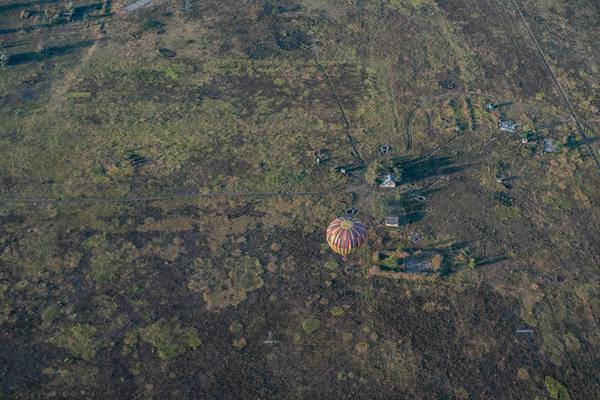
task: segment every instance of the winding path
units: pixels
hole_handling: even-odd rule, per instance
[[[350,123],[347,117],[343,107],[342,103],[328,74],[326,70],[323,66],[318,60],[315,54],[311,50],[311,54],[318,68],[324,75],[332,93],[336,101],[343,119],[346,130],[347,137],[350,143],[352,150],[352,154],[354,158],[358,160],[361,164],[365,165],[365,162],[358,151],[356,144],[353,137],[351,133],[351,128]]]
[[[480,96],[492,98],[497,98],[497,96],[485,93],[481,93],[472,91],[448,91],[450,92],[443,93],[439,95],[433,96],[420,101],[415,109],[409,116],[407,121],[406,132],[406,146],[403,155],[408,155],[412,150],[412,136],[413,124],[416,117],[423,109],[426,106],[437,100],[442,99],[448,97],[455,97],[468,95],[473,96]]]

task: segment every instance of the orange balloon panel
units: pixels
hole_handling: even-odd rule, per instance
[[[367,231],[364,225],[359,221],[355,219],[342,217],[343,218],[338,218],[331,222],[326,232],[326,238],[329,245],[333,251],[345,257],[351,253],[353,249],[358,247],[366,243],[367,235]]]

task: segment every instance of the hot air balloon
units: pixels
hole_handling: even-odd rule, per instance
[[[367,231],[364,225],[358,220],[349,216],[347,217],[341,217],[332,221],[326,231],[326,238],[329,245],[334,252],[343,256],[344,258],[352,252],[356,248],[366,243],[367,235]]]

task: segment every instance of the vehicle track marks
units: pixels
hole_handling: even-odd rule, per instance
[[[600,170],[600,159],[592,144],[589,140],[587,134],[587,128],[580,120],[580,119],[575,112],[574,108],[561,84],[559,82],[547,61],[544,51],[538,41],[531,29],[519,6],[515,0],[506,0],[508,2],[515,12],[530,41],[540,58],[543,66],[551,80],[556,91],[575,124],[578,132],[582,138],[595,162],[598,169]]]
[[[315,54],[311,50],[311,54],[319,70],[323,73],[330,88],[339,108],[346,130],[347,137],[350,143],[352,150],[352,155],[359,161],[360,161],[364,166],[365,162],[358,150],[354,139],[351,132],[351,126],[349,121],[344,110],[342,103],[335,89],[335,87],[329,75],[324,67],[318,60]]]

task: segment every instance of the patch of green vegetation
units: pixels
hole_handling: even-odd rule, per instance
[[[384,165],[380,162],[370,162],[367,167],[364,174],[364,178],[367,183],[375,185],[380,182],[378,180],[380,176],[385,170]]]
[[[565,345],[568,351],[573,352],[579,351],[581,348],[581,343],[577,337],[571,332],[568,332],[563,335]]]
[[[341,371],[337,373],[337,380],[340,381],[344,381],[348,379],[348,373],[345,371]]]
[[[302,329],[305,333],[309,334],[317,330],[320,326],[320,321],[313,317],[309,317],[311,318],[305,319],[301,322]]]
[[[229,327],[229,329],[232,334],[239,334],[241,331],[242,333],[243,326],[244,325],[237,321],[232,321]]]
[[[501,219],[517,219],[521,217],[521,214],[518,208],[514,206],[498,205],[494,206],[494,211],[497,217]]]
[[[98,315],[102,318],[106,320],[110,320],[113,316],[117,310],[118,306],[114,299],[109,296],[99,296],[96,300],[97,305],[97,309]]]
[[[175,320],[161,319],[139,330],[139,338],[150,344],[161,359],[169,360],[183,353],[189,349],[195,350],[201,345],[201,341],[195,328],[191,327],[183,328],[179,322]]]
[[[188,288],[194,291],[201,292],[209,310],[216,310],[239,304],[247,299],[248,293],[263,286],[263,268],[258,259],[248,256],[244,256],[237,258],[233,258],[229,257],[222,260],[218,266],[207,260],[200,260],[196,266],[196,272],[189,281]]]
[[[550,376],[546,376],[544,381],[546,388],[552,399],[565,400],[570,400],[570,397],[566,388],[564,385],[552,377]]]
[[[157,20],[149,20],[144,23],[142,27],[144,31],[155,30],[163,29],[166,25],[162,22]]]
[[[133,260],[135,247],[130,242],[111,243],[106,234],[98,234],[91,237],[83,243],[83,246],[91,252],[89,276],[97,283],[106,283],[116,280],[119,275],[120,270],[131,261]]]
[[[547,354],[552,363],[558,366],[562,366],[566,349],[562,337],[554,332],[546,332],[542,336],[543,340],[542,347],[543,351]],[[547,320],[551,317],[547,314],[543,314],[537,317],[536,324],[538,328],[547,328],[551,327],[551,323]]]
[[[283,166],[274,166],[269,168],[267,172],[263,177],[263,185],[265,191],[296,191],[303,186],[307,177],[307,171],[290,168]]]
[[[573,207],[572,203],[566,195],[559,193],[549,193],[543,196],[543,202],[556,209],[567,211],[571,210]]]
[[[401,182],[403,175],[403,170],[400,165],[396,165],[393,160],[388,160],[385,162],[373,162],[368,165],[366,170],[364,176],[366,182],[373,185],[377,185],[383,182],[383,176],[389,174],[393,175],[394,181],[397,182]]]
[[[341,316],[345,314],[345,310],[344,307],[340,306],[333,306],[330,311],[332,316]]]
[[[369,302],[374,300],[376,296],[374,291],[372,290],[367,290],[362,293],[362,296],[365,301]]]
[[[403,386],[407,386],[416,379],[420,370],[420,356],[412,348],[409,341],[401,341],[383,340],[381,344],[374,349],[374,355],[382,367],[376,372]]]
[[[431,0],[386,0],[385,3],[383,1],[382,3],[393,9],[397,10],[404,14],[408,15],[409,12],[416,10],[427,5],[432,4]]]
[[[169,67],[163,71],[166,77],[170,79],[175,81],[179,79],[180,77],[178,72],[172,67]]]
[[[467,262],[467,268],[468,268],[472,270],[476,268],[477,266],[477,262],[475,258],[474,257],[470,257]]]
[[[93,179],[97,184],[104,183],[108,183],[109,181],[107,174],[106,168],[104,166],[100,164],[96,164],[92,169],[92,175]]]
[[[381,262],[381,267],[386,270],[397,271],[403,268],[404,264],[404,259],[400,258],[396,255],[396,254],[393,253],[386,255],[384,259]]]
[[[91,92],[83,91],[73,91],[75,92],[71,92],[67,93],[66,97],[70,99],[84,99],[91,98],[92,94]]]
[[[476,130],[478,128],[477,117],[473,104],[472,100],[470,97],[466,97],[466,102],[471,120],[471,128],[472,130]]]
[[[48,327],[60,316],[60,311],[59,307],[53,304],[52,304],[47,307],[44,310],[41,315],[42,319],[42,325]]]
[[[339,265],[337,261],[333,260],[327,260],[324,265],[326,269],[333,270],[337,270],[339,267]]]
[[[468,124],[464,121],[462,115],[463,111],[462,106],[462,101],[460,101],[460,102],[453,98],[454,99],[450,99],[448,103],[451,107],[454,113],[454,116],[457,128],[462,133],[468,128]]]
[[[359,354],[366,354],[369,350],[369,343],[365,341],[360,341],[362,342],[357,343],[355,347],[355,351]]]
[[[71,327],[61,329],[59,333],[50,339],[50,343],[58,347],[64,348],[70,352],[75,356],[80,357],[86,360],[92,360],[96,355],[97,349],[97,345],[93,338],[97,330],[94,326],[87,324],[80,324]]]

